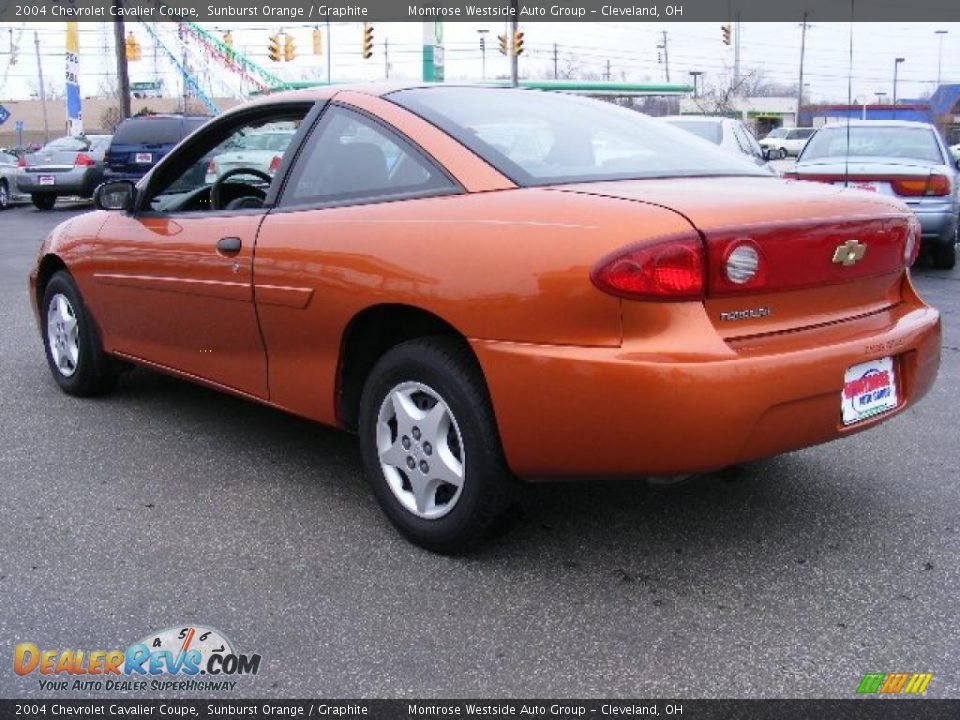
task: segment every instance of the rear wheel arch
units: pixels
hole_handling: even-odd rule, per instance
[[[366,308],[353,317],[346,327],[341,340],[336,389],[336,410],[339,423],[345,428],[355,432],[358,423],[361,394],[371,371],[379,359],[392,348],[404,342],[420,338],[442,336],[453,338],[467,348],[481,373],[479,362],[464,335],[451,324],[437,315],[421,308],[402,304],[382,304]]]

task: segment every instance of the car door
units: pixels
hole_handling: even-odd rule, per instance
[[[431,214],[430,203],[445,202],[444,196],[462,192],[462,187],[421,149],[381,121],[358,110],[330,104],[285,179],[278,202],[265,219],[257,238],[254,274],[257,312],[269,356],[270,400],[294,412],[325,422],[336,422],[334,402],[341,339],[349,320],[383,290],[384,276],[391,274],[391,254],[399,252],[420,227],[414,218]],[[431,278],[411,272],[403,282],[411,287],[431,284]],[[369,250],[373,247],[382,248],[383,254]]]
[[[258,181],[247,177],[243,182],[225,183],[220,189],[241,202],[221,207],[211,207],[211,187],[204,171],[196,172],[205,157],[240,133],[267,127],[278,121],[300,123],[311,106],[300,103],[257,107],[253,112],[230,114],[184,144],[139,185],[136,211],[129,213],[111,213],[101,231],[91,298],[109,351],[178,371],[230,389],[262,398],[268,397],[266,358],[253,302],[252,261],[256,235],[268,208],[262,203],[271,177]]]

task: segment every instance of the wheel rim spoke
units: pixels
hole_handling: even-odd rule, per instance
[[[459,500],[464,483],[465,470],[462,438],[455,419],[448,405],[436,391],[421,383],[409,381],[398,384],[386,396],[381,406],[376,429],[377,451],[384,477],[390,490],[406,510],[423,519],[437,519],[449,513]]]
[[[79,361],[79,322],[69,299],[61,293],[57,293],[51,299],[48,305],[47,316],[47,344],[53,364],[61,375],[65,377],[70,377],[76,372]]]

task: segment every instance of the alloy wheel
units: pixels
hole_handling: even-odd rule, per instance
[[[376,429],[376,443],[381,469],[391,491],[404,508],[417,517],[430,520],[441,518],[453,510],[461,496],[465,477],[465,456],[462,435],[449,405],[435,390],[421,383],[408,381],[396,385],[385,397],[380,407]]]
[[[77,369],[80,351],[79,342],[78,322],[74,308],[65,294],[57,293],[51,297],[47,312],[47,342],[51,356],[58,371],[65,377],[72,377]]]

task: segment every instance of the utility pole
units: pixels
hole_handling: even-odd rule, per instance
[[[557,43],[553,43],[553,56],[554,78],[555,80],[558,79],[558,47]]]
[[[741,29],[740,14],[738,11],[735,16],[734,33],[734,82],[735,86],[739,86],[740,78],[740,47]]]
[[[125,24],[120,15],[121,0],[114,0],[114,5],[118,10],[118,19],[113,22],[118,85],[118,91],[123,119],[130,117],[131,111],[128,66],[125,47]]]
[[[384,51],[385,73],[385,79],[389,79],[390,66],[389,59],[389,44],[388,39],[384,38]]]
[[[805,38],[808,25],[807,20],[809,12],[805,10],[803,14],[803,19],[801,24],[802,28],[801,48],[799,72],[799,78],[797,96],[797,107],[795,119],[795,124],[799,126],[801,108],[803,97],[804,57],[805,59]]]
[[[511,34],[510,41],[511,87],[518,87],[518,56],[516,50],[516,37],[519,30],[519,24],[518,17],[519,13],[518,6],[518,0],[511,0],[510,4],[511,8]]]
[[[41,100],[44,129],[44,143],[49,143],[49,133],[47,109],[47,100],[44,83],[43,70],[40,53],[40,46],[38,33],[35,30],[35,45],[39,79],[39,89]]]
[[[609,82],[611,79],[611,60],[607,59],[605,64],[605,68],[604,79]]]
[[[944,36],[949,32],[945,30],[940,30],[936,30],[935,33],[939,39],[938,61],[937,84],[939,88],[942,78],[942,58],[943,44]]]
[[[898,76],[898,71],[899,65],[905,61],[905,58],[901,57],[896,57],[894,63],[893,86],[893,105],[897,104]]]
[[[332,42],[330,21],[326,20],[326,51],[327,81],[328,87],[331,83],[331,48]]]
[[[670,81],[669,57],[668,50],[668,35],[667,31],[662,31],[663,42],[657,47],[663,51],[663,56],[665,68],[665,79],[668,84]]]

